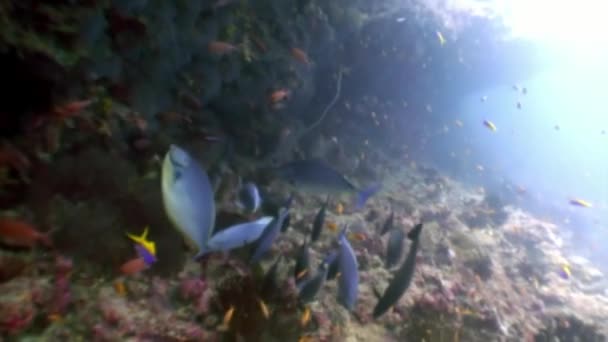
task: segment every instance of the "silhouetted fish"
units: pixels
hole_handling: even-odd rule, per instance
[[[250,259],[250,263],[254,263],[260,260],[271,247],[274,242],[279,234],[284,220],[287,215],[289,208],[281,208],[278,215],[268,224],[257,241],[254,249]]]
[[[339,173],[321,161],[312,159],[314,160],[304,160],[291,162],[280,166],[277,170],[279,175],[293,185],[302,190],[311,190],[317,193],[338,194],[345,193],[356,194],[355,207],[362,208],[366,201],[380,189],[380,185],[375,185],[363,190],[360,190],[347,180]]]
[[[373,314],[375,319],[383,314],[398,301],[405,292],[409,286],[413,277],[415,266],[420,233],[423,226],[421,222],[413,228],[408,234],[408,238],[413,241],[406,259],[400,268],[395,272],[394,276],[374,309]]]
[[[381,231],[381,236],[382,236],[392,229],[393,225],[394,217],[394,213],[392,210],[389,216],[384,223],[383,227]]]
[[[313,228],[311,236],[311,241],[314,242],[318,240],[322,231],[324,224],[326,209],[327,205],[329,201],[329,195],[326,200],[318,212],[316,216],[313,224]]]
[[[403,253],[403,242],[405,235],[403,231],[399,228],[395,228],[390,231],[389,238],[387,243],[386,260],[386,267],[391,268],[399,262]]]

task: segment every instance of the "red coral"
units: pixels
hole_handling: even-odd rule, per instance
[[[0,317],[0,332],[9,334],[10,335],[14,335],[19,333],[29,327],[32,322],[34,315],[34,309],[30,302],[24,305],[24,303],[18,302],[10,304],[2,303],[6,305],[2,310]]]

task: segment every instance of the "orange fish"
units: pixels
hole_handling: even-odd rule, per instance
[[[299,62],[305,65],[310,65],[310,60],[306,53],[302,50],[294,47],[291,50],[292,57],[298,61]]]
[[[336,232],[338,229],[338,225],[334,222],[329,222],[328,221],[327,226],[331,231]]]
[[[291,94],[290,90],[286,89],[280,89],[271,93],[270,98],[270,103],[275,104],[284,100],[288,98]]]
[[[341,215],[344,211],[344,205],[343,207],[342,203],[338,203],[336,206],[336,211],[335,209],[336,214]]]
[[[120,296],[122,296],[126,295],[127,289],[126,291],[126,287],[123,281],[117,281],[112,285],[114,285],[114,289],[116,293]]]
[[[55,107],[52,113],[57,119],[66,119],[74,116],[80,113],[84,109],[90,105],[94,101],[90,100],[82,100],[80,101],[73,101],[61,106]]]
[[[358,233],[351,233],[349,234],[349,238],[352,240],[359,241],[361,242],[367,240],[367,238],[366,234],[357,232]]]
[[[145,262],[144,258],[139,257],[130,260],[124,263],[120,268],[121,273],[125,275],[130,275],[138,273],[148,268],[149,267],[147,263]]]
[[[216,55],[222,55],[234,52],[238,49],[235,45],[229,43],[218,41],[213,41],[208,44],[208,51]]]
[[[40,243],[50,248],[53,244],[47,234],[40,232],[28,223],[16,219],[8,218],[0,218],[0,241],[8,245],[20,247],[26,247],[31,248]]]

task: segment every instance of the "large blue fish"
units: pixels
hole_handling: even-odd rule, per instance
[[[413,241],[405,261],[399,269],[395,273],[393,278],[382,296],[379,300],[374,310],[373,314],[374,318],[379,317],[391,308],[402,296],[410,285],[414,273],[420,233],[423,225],[418,223],[408,234],[408,238]]]
[[[311,160],[304,160],[291,162],[278,167],[277,170],[278,175],[294,186],[302,190],[311,190],[316,193],[337,194],[341,194],[345,193],[352,194],[356,194],[355,206],[358,210],[363,207],[366,201],[380,189],[380,185],[375,185],[371,187],[361,190],[348,181],[344,176],[333,169],[320,160],[313,159]]]
[[[272,245],[278,236],[280,232],[284,221],[289,211],[289,207],[281,208],[278,215],[267,225],[259,238],[256,242],[256,245],[251,256],[250,261],[252,263],[259,261],[270,249]],[[288,203],[292,202],[290,200]]]
[[[190,244],[195,245],[198,249],[197,258],[207,253],[207,243],[214,227],[215,219],[215,207],[213,191],[207,174],[197,161],[189,155],[186,151],[175,145],[171,145],[163,160],[161,182],[162,194],[165,210],[169,218]]]
[[[209,251],[221,251],[225,252],[234,249],[242,247],[257,240],[261,235],[273,218],[269,216],[267,217],[263,217],[254,221],[239,224],[226,228],[211,236],[207,244]]]
[[[344,228],[339,237],[338,261],[340,276],[338,279],[338,302],[350,311],[354,310],[358,295],[358,286],[359,282],[358,265],[355,254],[346,236],[346,228]]]

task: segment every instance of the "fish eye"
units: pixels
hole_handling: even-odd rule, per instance
[[[174,173],[174,181],[178,181],[181,177],[182,175],[181,171],[176,170]]]

